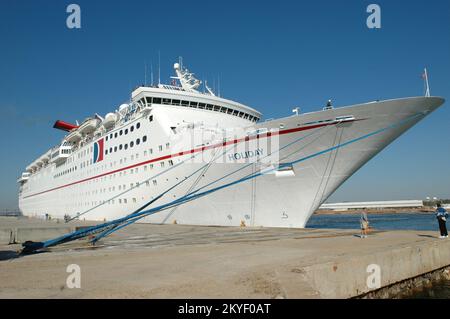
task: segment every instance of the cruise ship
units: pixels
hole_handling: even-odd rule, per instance
[[[336,108],[330,103],[315,112],[301,114],[297,109],[291,116],[262,121],[260,112],[253,108],[218,96],[180,63],[175,63],[171,84],[145,85],[136,88],[131,94],[131,100],[103,117],[96,113],[82,122],[73,124],[57,120],[54,127],[67,132],[59,145],[51,148],[29,165],[19,179],[19,207],[24,216],[29,216],[110,221],[126,216],[143,208],[162,207],[139,221],[158,224],[171,223],[198,225],[286,227],[302,228],[317,208],[345,181],[368,161],[403,133],[444,103],[443,98],[426,96],[377,101]]]

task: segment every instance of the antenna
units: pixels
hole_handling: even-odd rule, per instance
[[[153,86],[153,73],[152,60],[151,63],[151,86]]]
[[[430,97],[430,91],[428,79],[427,69],[425,67],[424,69],[424,73],[422,74],[422,78],[423,78],[425,82],[424,81],[425,89],[425,97]]]
[[[158,51],[158,85],[162,84],[161,83],[160,78],[160,51]]]
[[[146,59],[144,62],[144,86],[148,85],[147,84],[147,68]]]
[[[218,96],[221,97],[220,88],[220,73],[218,76]]]

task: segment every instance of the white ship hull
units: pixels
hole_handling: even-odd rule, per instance
[[[61,169],[53,165],[49,165],[30,177],[19,195],[19,208],[25,216],[40,216],[46,214],[60,219],[66,214],[73,216],[80,213],[87,220],[110,220],[125,216],[172,187],[177,185],[149,207],[154,207],[175,201],[195,191],[202,192],[231,183],[235,183],[172,208],[158,212],[143,219],[142,222],[232,226],[240,226],[304,227],[312,214],[339,186],[369,160],[404,132],[443,103],[443,99],[432,97],[417,97],[368,103],[295,116],[254,124],[253,129],[261,129],[259,138],[252,134],[238,137],[249,136],[249,141],[228,139],[226,145],[213,141],[204,149],[190,143],[183,143],[170,128],[182,123],[192,123],[200,121],[216,128],[241,127],[251,127],[251,123],[238,119],[227,119],[203,110],[185,111],[182,107],[154,106],[151,113],[156,119],[150,123],[148,114],[134,120],[121,128],[129,127],[138,121],[142,126],[126,136],[119,136],[112,141],[104,141],[105,151],[129,140],[148,136],[149,141],[141,143],[123,152],[114,152],[106,156],[99,162],[91,164],[92,144],[85,146],[67,167],[71,172],[55,177]],[[277,163],[262,163],[268,155],[278,158],[282,168],[277,169]],[[240,179],[262,171],[259,176],[244,181]],[[189,136],[189,127],[182,133]],[[265,129],[273,134],[268,136]],[[207,159],[199,160],[204,155]],[[80,169],[87,162],[87,167]]]

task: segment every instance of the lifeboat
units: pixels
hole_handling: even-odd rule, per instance
[[[83,122],[78,129],[79,132],[84,135],[89,134],[95,131],[95,130],[99,124],[100,120],[96,118],[90,118],[92,119],[88,119]]]
[[[47,164],[49,162],[50,158],[50,153],[46,153],[48,154],[44,154],[41,159],[44,164]]]
[[[123,115],[125,115],[127,111],[128,107],[129,109],[129,104],[121,104],[119,107],[119,113]]]
[[[107,129],[108,129],[114,126],[118,119],[118,115],[115,113],[109,113],[107,114],[106,114],[105,118],[102,123],[103,126]]]
[[[30,172],[23,172],[21,176],[17,181],[18,183],[22,183],[22,184],[26,182],[29,178],[30,176]]]
[[[75,143],[81,140],[82,137],[80,131],[78,129],[74,129],[76,130],[71,131],[71,133],[67,135],[65,139],[66,141],[71,143]]]

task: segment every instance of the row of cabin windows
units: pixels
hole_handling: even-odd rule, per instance
[[[139,100],[139,102],[143,107],[147,104],[156,104],[171,105],[189,107],[196,108],[225,113],[230,115],[237,116],[242,118],[247,119],[253,122],[258,122],[259,118],[244,112],[232,109],[227,107],[191,101],[173,99],[152,97],[147,96]]]
[[[91,147],[93,146],[89,147],[83,150],[78,152],[79,153],[77,155],[79,160],[82,157],[86,157],[84,156],[88,155],[93,152],[93,147]]]
[[[107,189],[105,188],[101,188],[99,189],[82,193],[83,196],[96,195],[99,193],[106,193]],[[140,183],[130,183],[130,188],[137,187],[141,187],[139,186],[144,185],[144,181]],[[126,185],[124,184],[122,185],[118,185],[118,191],[122,191],[126,190]],[[114,192],[117,188],[114,186],[108,188],[108,192]],[[133,174],[133,171],[138,174],[138,168],[133,168],[135,169],[130,169],[130,174]],[[151,181],[154,186],[157,186],[157,180],[155,179]],[[169,166],[173,166],[173,162],[172,160],[168,160],[168,162]],[[150,182],[148,179],[145,183],[146,187],[150,186]],[[161,169],[165,167],[164,162],[160,162]],[[150,169],[153,169],[153,164],[149,164]],[[144,166],[144,171],[147,171],[147,166],[148,165]],[[110,178],[115,177],[116,173],[112,176],[111,174]],[[126,171],[124,171],[123,173],[124,177],[126,175]],[[119,176],[122,176],[122,172],[120,172]]]
[[[124,147],[121,143],[118,147],[112,147],[108,150],[109,149],[105,150],[105,155],[109,153],[115,152],[118,150],[127,149],[129,144],[124,144]],[[73,172],[77,170],[77,166],[73,167],[61,172],[54,175],[54,178]],[[91,164],[92,166],[92,159],[85,162],[80,163],[80,168],[84,168]],[[144,156],[147,156],[147,154],[153,154],[153,149],[149,149],[144,151]],[[131,160],[138,159],[139,154],[137,152],[136,155],[131,155]],[[120,164],[125,163],[127,158],[122,158],[124,159],[120,159]],[[142,141],[145,142],[147,141],[147,136],[143,136]],[[163,145],[158,146],[159,151],[163,151]],[[136,141],[136,145],[140,145],[140,140],[139,137]],[[165,147],[168,149],[170,148],[170,143],[166,143]],[[173,161],[169,160],[168,162],[170,166],[173,166]],[[130,147],[134,146],[134,141],[130,142]],[[164,166],[164,162],[160,162],[160,166],[163,168]],[[150,164],[150,169],[153,169],[153,164]],[[147,171],[147,166],[144,166],[144,170]],[[110,166],[113,167],[113,163],[111,161]],[[133,174],[133,170],[131,170],[130,174]],[[137,174],[137,167],[136,169],[135,168]],[[114,162],[114,166],[115,164],[117,162]],[[122,173],[119,174],[122,175]],[[109,177],[112,178],[112,176]]]
[[[68,174],[77,170],[77,166],[75,166],[60,172],[54,175],[54,179],[55,178]]]
[[[116,186],[108,187],[108,189],[104,188],[103,188],[91,191],[84,192],[78,195],[85,196],[96,195],[108,192],[115,192],[116,188]],[[153,186],[157,186],[157,180],[153,179],[150,184],[150,180],[144,181],[146,182],[136,183],[130,183],[130,189],[137,187],[143,186],[144,184],[148,187],[152,184]],[[124,191],[127,189],[125,184],[121,185],[117,186],[118,191]]]
[[[77,170],[77,166],[75,166],[71,168],[54,175],[54,178],[73,172]],[[152,170],[154,166],[154,164],[149,164],[148,166],[146,165],[143,167],[144,171],[147,171],[148,167],[151,171]],[[134,168],[130,169],[130,174],[134,174],[133,173],[137,174],[139,171],[139,167]],[[159,163],[161,168],[165,168],[165,163],[166,162],[162,161]],[[174,165],[173,160],[168,160],[168,164],[169,166],[173,166]],[[123,174],[124,177],[126,175],[126,171],[122,172],[120,172],[119,174],[120,178]],[[120,159],[120,164],[121,164],[126,162],[126,158],[122,159],[124,160]],[[110,179],[115,178],[116,174],[114,174],[109,176]],[[135,156],[131,155],[131,160],[133,160]],[[136,159],[138,158],[138,154],[136,154]],[[112,168],[112,162],[111,164],[110,162],[111,166]],[[145,153],[146,155],[146,150]]]
[[[108,151],[108,149],[105,150],[105,155],[108,155],[108,153],[111,153],[119,151],[123,149],[127,151],[128,147],[133,148],[135,144],[140,146],[141,140],[140,138],[137,138],[135,142],[133,141],[132,141],[128,144],[121,144],[118,146],[110,147]],[[142,138],[142,142],[144,143],[147,142],[147,136],[143,136]]]
[[[121,129],[121,130],[114,133],[111,133],[105,137],[106,141],[109,139],[117,138],[118,136],[127,135],[129,131],[132,132],[133,132],[135,128],[133,124],[128,130],[128,128],[124,129]],[[140,122],[136,123],[136,129],[139,129],[141,126]]]

